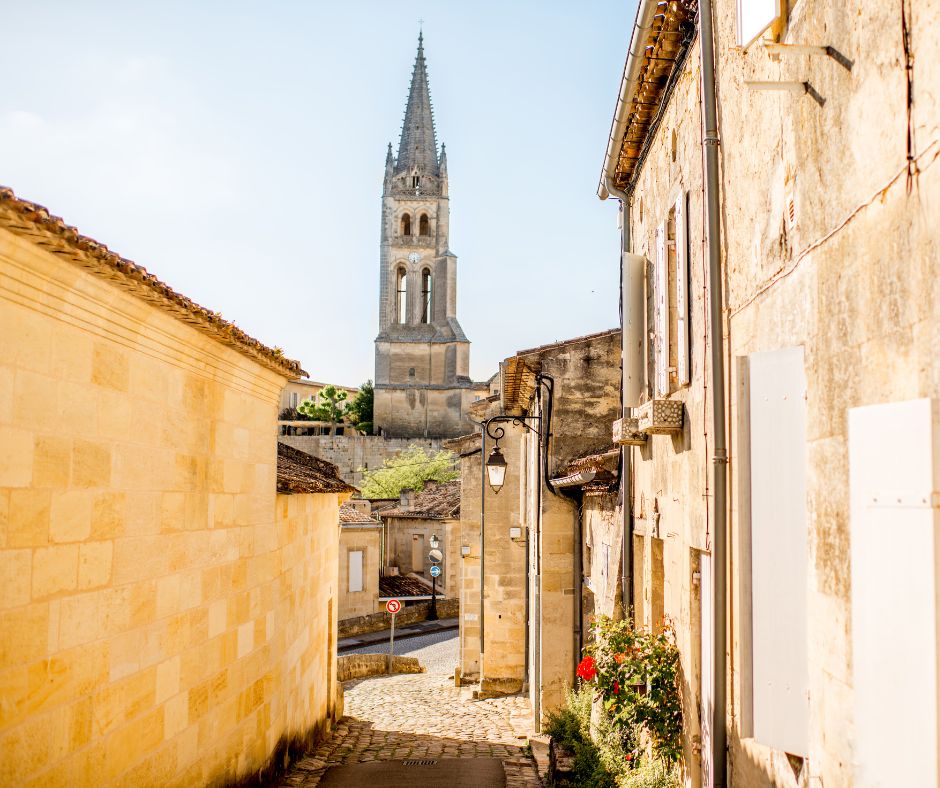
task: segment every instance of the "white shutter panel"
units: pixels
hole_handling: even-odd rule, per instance
[[[348,553],[349,559],[349,593],[359,592],[363,590],[363,555],[362,551],[351,551]]]
[[[656,255],[654,281],[655,324],[655,334],[654,349],[655,359],[656,397],[662,397],[668,393],[668,350],[669,346],[668,327],[668,277],[666,251],[666,230],[664,222],[656,229]]]
[[[683,190],[675,204],[676,284],[677,333],[676,343],[677,355],[677,368],[676,372],[679,386],[690,382],[689,338],[688,257],[686,194]]]

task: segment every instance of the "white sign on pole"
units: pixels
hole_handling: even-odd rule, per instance
[[[780,15],[780,0],[738,0],[738,44],[746,48],[758,38]]]

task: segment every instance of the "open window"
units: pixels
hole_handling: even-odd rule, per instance
[[[425,324],[430,323],[430,319],[432,314],[432,275],[429,269],[425,269],[422,273],[422,311],[421,322]]]
[[[402,216],[401,221],[401,234],[404,236],[411,236],[412,232],[411,223],[411,216],[407,213]]]
[[[396,303],[397,321],[403,324],[407,322],[407,276],[404,268],[399,268],[397,275],[397,296]]]
[[[430,232],[428,215],[423,213],[420,217],[419,222],[419,236],[429,236]]]

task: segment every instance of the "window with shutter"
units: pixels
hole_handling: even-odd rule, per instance
[[[668,301],[668,272],[666,260],[666,226],[664,222],[656,229],[656,256],[654,272],[654,296],[655,308],[654,321],[655,339],[654,344],[655,366],[655,397],[662,397],[668,394],[668,361],[669,351],[668,320],[669,316]]]
[[[348,587],[350,593],[359,592],[363,591],[363,552],[360,550],[348,552],[349,568],[349,583]]]
[[[684,190],[679,196],[674,207],[675,233],[675,279],[676,283],[675,296],[677,321],[676,332],[676,376],[678,385],[687,385],[690,381],[689,324],[688,263],[687,194]]]

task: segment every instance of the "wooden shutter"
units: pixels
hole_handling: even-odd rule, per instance
[[[808,755],[810,733],[808,623],[808,564],[810,560],[807,514],[807,410],[803,347],[798,347],[749,355],[750,416],[751,572],[753,652],[753,731],[755,740],[786,753]]]
[[[674,212],[675,224],[676,266],[675,277],[676,287],[677,331],[676,343],[677,359],[676,377],[679,385],[689,384],[690,378],[689,337],[688,257],[688,240],[686,198],[684,190],[677,199]]]
[[[654,314],[655,336],[654,346],[655,378],[655,395],[660,398],[668,393],[668,366],[669,344],[668,327],[669,323],[668,302],[668,278],[666,248],[666,228],[664,222],[656,229],[656,254],[654,274],[654,298],[655,310]]]
[[[349,592],[352,593],[363,591],[363,551],[351,551],[348,553],[349,561]]]

